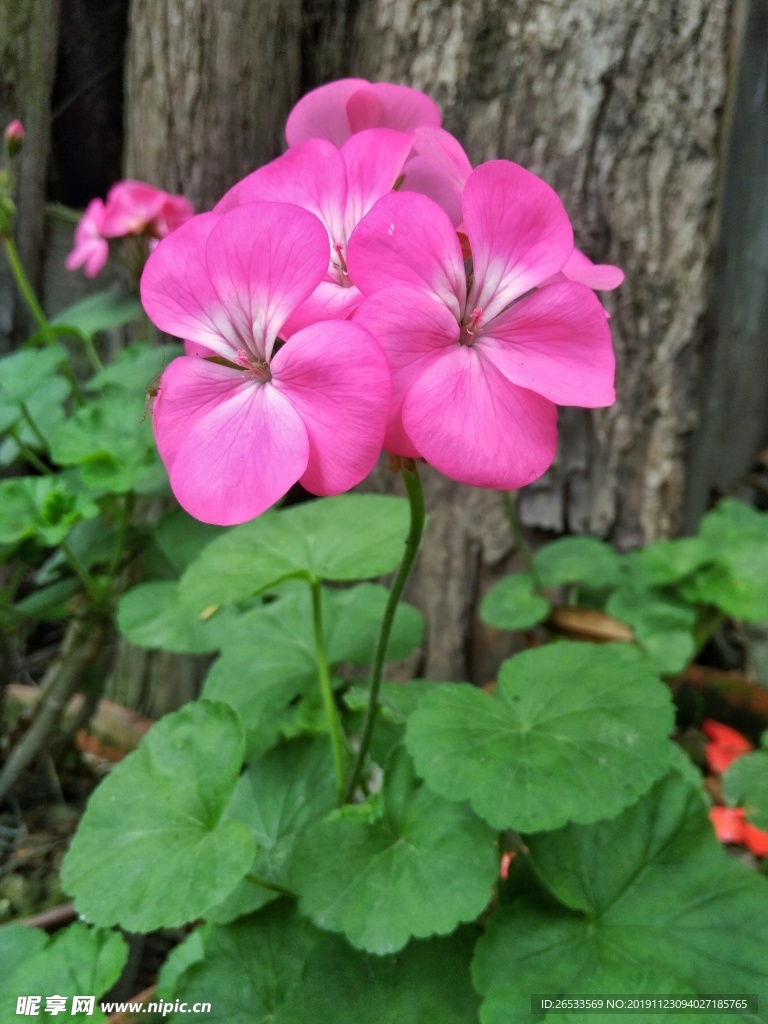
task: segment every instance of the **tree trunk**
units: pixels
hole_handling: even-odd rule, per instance
[[[285,117],[300,93],[300,4],[284,0],[133,0],[129,16],[129,38],[126,72],[126,173],[174,192],[184,192],[200,210],[209,209],[236,180],[280,153]]]
[[[379,0],[341,7],[320,40],[326,51],[314,59],[328,77],[345,74],[406,83],[425,90],[443,107],[445,126],[461,139],[474,163],[503,156],[543,176],[557,191],[574,221],[577,243],[594,261],[618,263],[628,273],[624,286],[606,298],[618,362],[616,406],[602,411],[561,410],[559,457],[549,474],[519,494],[519,513],[524,524],[549,531],[592,532],[629,547],[677,531],[682,523],[688,446],[695,421],[716,220],[733,4],[692,0],[551,0],[545,5],[513,0],[434,4],[425,0]],[[467,676],[478,659],[470,614],[493,566],[511,549],[497,495],[448,484],[430,475],[428,504],[433,514],[414,592],[433,624],[425,671],[436,679]],[[342,39],[353,38],[351,63]]]
[[[0,0],[0,131],[15,117],[21,120],[27,132],[24,148],[16,162],[14,197],[17,208],[15,236],[22,262],[33,284],[40,287],[43,256],[46,183],[50,130],[50,98],[56,62],[59,0]],[[31,321],[19,298],[5,260],[0,260],[0,353],[9,351],[18,337],[23,336],[31,329]]]

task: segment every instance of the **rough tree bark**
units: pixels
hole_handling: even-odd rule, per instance
[[[716,214],[733,4],[693,0],[558,0],[532,4],[525,0],[437,3],[432,0],[379,0],[342,6],[314,43],[326,48],[315,61],[326,76],[348,74],[407,83],[424,89],[442,105],[446,126],[461,138],[474,162],[499,157],[515,160],[545,178],[560,194],[574,222],[578,243],[595,261],[619,263],[628,273],[624,286],[607,300],[618,359],[618,402],[612,409],[594,413],[562,410],[558,462],[547,475],[520,495],[519,510],[526,525],[552,531],[593,532],[628,547],[676,531],[682,522],[687,448],[695,421]],[[487,578],[487,569],[510,548],[496,494],[471,492],[430,478],[431,523],[414,593],[437,627],[430,640],[426,669],[434,678],[456,678],[467,674],[475,658],[470,611]]]
[[[20,0],[0,0],[0,131],[13,118],[21,119],[27,131],[25,146],[17,162],[15,176],[15,201],[17,206],[16,239],[22,261],[34,285],[40,286],[43,258],[46,173],[49,149],[50,125],[50,97],[55,69],[59,0],[36,0],[35,4]],[[3,259],[0,263],[0,352],[8,351],[18,336],[23,334],[32,324],[20,301],[8,269]]]
[[[172,191],[183,191],[200,210],[210,208],[237,179],[280,153],[284,120],[300,92],[300,5],[289,0],[140,0],[133,0],[129,16],[129,38],[126,72],[126,172]]]

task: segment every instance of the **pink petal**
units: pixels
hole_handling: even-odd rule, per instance
[[[75,244],[73,249],[66,258],[65,265],[67,269],[74,270],[84,266],[85,276],[94,277],[103,269],[108,257],[108,243],[102,234],[105,212],[104,202],[96,197],[88,205],[76,227],[74,239]]]
[[[448,215],[454,227],[459,228],[463,221],[461,198],[465,184],[473,169],[460,143],[444,129],[432,127],[420,127],[415,130],[413,150],[403,169],[404,178],[400,191],[412,191],[426,195],[439,205]]]
[[[509,381],[539,394],[558,404],[585,407],[603,407],[615,402],[614,379],[615,361],[610,334],[602,305],[587,287],[569,282],[563,282],[538,289],[480,327],[476,345]]]
[[[239,339],[241,348],[248,349],[260,358],[269,358],[277,334],[291,313],[312,293],[324,276],[328,266],[329,252],[327,234],[317,217],[299,207],[280,203],[255,202],[239,206],[218,218],[209,236],[205,252],[206,268],[227,317]],[[173,241],[185,229],[185,225],[163,242],[159,249]]]
[[[554,460],[557,445],[556,406],[544,398],[508,382],[478,348],[457,345],[432,363],[415,381],[406,397],[403,408],[403,423],[406,431],[424,458],[448,477],[470,485],[507,490],[525,486],[542,475]]]
[[[307,468],[299,482],[311,492],[324,495],[338,494],[349,489],[364,479],[372,469],[381,451],[390,398],[390,380],[386,359],[373,337],[363,327],[347,322],[317,324],[298,333],[277,353],[271,364],[274,385],[301,417],[309,439],[309,456]]]
[[[347,196],[345,215],[345,240],[349,237],[356,226],[377,200],[391,191],[411,150],[413,139],[410,135],[383,128],[359,132],[351,137],[340,150],[346,173]]]
[[[309,298],[298,307],[281,328],[281,338],[288,339],[299,330],[322,321],[333,320],[346,320],[363,300],[362,293],[354,286],[345,287],[333,281],[326,280],[321,282]]]
[[[611,265],[601,265],[595,264],[578,249],[574,249],[571,255],[563,267],[561,272],[568,279],[585,285],[593,290],[608,291],[617,288],[623,281],[625,276],[621,268]]]
[[[309,139],[316,138],[326,139],[340,147],[352,133],[347,112],[347,101],[360,87],[369,84],[363,79],[348,78],[333,82],[315,89],[300,99],[289,114],[286,125],[286,140],[291,148]]]
[[[544,181],[510,161],[497,160],[481,165],[470,176],[465,187],[462,203],[465,227],[472,248],[474,281],[466,308],[481,308],[487,322],[515,299],[545,281],[563,268],[573,249],[573,234],[569,219],[558,196]]]
[[[131,234],[141,234],[152,220],[160,213],[167,198],[167,193],[144,182],[132,180],[125,180],[113,185],[107,196],[103,232],[106,237],[118,237]]]
[[[441,303],[418,289],[406,286],[385,289],[366,299],[354,313],[353,322],[367,328],[380,344],[387,358],[392,378],[392,400],[383,447],[389,452],[406,457],[418,457],[420,453],[406,433],[402,423],[402,409],[406,394],[415,381],[443,353],[457,345],[460,330],[455,319]]]
[[[382,288],[398,284],[409,284],[421,288],[442,302],[458,320],[461,314],[466,290],[466,278],[460,245],[454,229],[445,213],[428,198],[414,193],[396,193],[383,197],[359,224],[349,241],[347,261],[351,279],[364,294],[370,294]]]
[[[369,83],[365,82],[347,98],[346,106],[351,132],[359,132],[369,128],[386,127],[408,132],[420,125],[440,126],[442,121],[439,109],[430,98],[418,90],[405,86],[388,83]]]
[[[141,301],[148,315],[160,329],[170,334],[202,345],[220,355],[230,359],[238,349],[244,347],[229,322],[226,312],[210,278],[205,257],[206,246],[211,232],[220,219],[215,213],[205,213],[194,217],[157,245],[148,258],[140,283]]]
[[[272,384],[258,384],[244,373],[199,359],[182,357],[174,361],[164,373],[154,412],[155,431],[159,449],[168,469],[172,489],[179,503],[192,515],[205,522],[230,526],[256,517],[280,499],[305,471],[310,444],[298,414]]]
[[[194,208],[191,203],[185,196],[166,194],[163,204],[154,221],[154,228],[158,238],[163,238],[189,220],[194,214]]]
[[[313,139],[300,145],[255,171],[234,186],[216,206],[215,212],[225,212],[237,205],[257,201],[288,203],[301,207],[316,215],[324,224],[332,241],[345,242],[344,226],[347,189],[344,162],[339,150],[327,140]]]

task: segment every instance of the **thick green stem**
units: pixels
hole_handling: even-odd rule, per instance
[[[403,475],[410,503],[410,528],[405,544],[405,553],[390,592],[381,626],[371,674],[369,699],[359,748],[353,769],[346,787],[345,796],[346,803],[352,799],[361,781],[379,710],[379,693],[389,640],[396,611],[421,543],[425,522],[425,508],[423,491],[416,467],[412,470],[403,469]]]
[[[23,298],[47,345],[57,345],[57,339],[33,290],[19,257],[18,251],[12,238],[4,235],[2,239],[8,261],[16,284]],[[81,405],[84,401],[81,391],[69,364],[65,362],[62,369],[71,387],[76,401]]]
[[[134,506],[134,495],[132,491],[121,496],[117,525],[117,534],[109,565],[109,574],[112,578],[117,574],[125,549],[128,526]]]
[[[533,581],[534,586],[538,591],[543,591],[542,582],[537,570],[529,547],[524,537],[517,517],[515,505],[508,491],[500,492],[516,548],[519,552]]]
[[[320,580],[313,577],[310,582],[312,597],[314,635],[319,684],[328,725],[336,774],[338,795],[340,802],[343,795],[345,778],[345,755],[343,735],[334,697],[325,649],[322,618],[322,592]]]

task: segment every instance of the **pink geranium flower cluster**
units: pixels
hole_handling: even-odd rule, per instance
[[[511,490],[535,479],[549,467],[556,452],[556,404],[602,407],[614,402],[614,361],[606,312],[591,289],[616,287],[623,277],[617,267],[597,267],[574,247],[572,227],[560,200],[545,182],[510,161],[492,161],[473,170],[459,143],[442,128],[439,109],[414,88],[349,79],[327,85],[302,98],[287,119],[288,152],[235,184],[211,212],[192,218],[157,246],[148,261],[141,281],[142,304],[158,327],[185,340],[187,353],[164,372],[152,414],[158,446],[177,498],[190,513],[207,522],[230,524],[251,519],[275,503],[296,480],[317,495],[337,494],[361,482],[384,449],[405,458],[423,458],[450,477],[477,486]]]
[[[164,237],[191,218],[195,211],[185,196],[171,194],[140,181],[124,180],[114,185],[109,191],[106,201],[96,198],[90,202],[75,230],[75,246],[66,259],[66,268],[73,270],[83,267],[87,277],[95,277],[103,268],[109,255],[109,239],[127,236],[145,236],[154,242]]]

